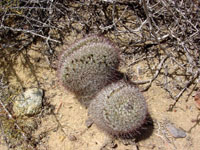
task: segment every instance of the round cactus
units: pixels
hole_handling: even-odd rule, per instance
[[[67,57],[72,53],[75,51],[79,50],[82,47],[91,43],[104,43],[104,42],[108,43],[108,40],[102,37],[99,37],[94,35],[92,36],[91,36],[77,40],[76,42],[69,47],[67,46],[69,45],[64,45],[64,49],[63,47],[64,50],[61,55],[60,54],[58,68],[60,68],[62,64],[66,57]]]
[[[59,70],[58,72],[58,76],[63,86],[69,90],[75,93],[77,97],[81,97],[81,99],[89,99],[93,96],[102,88],[114,80],[118,79],[120,76],[117,70],[119,65],[119,54],[118,49],[113,46],[109,41],[104,38],[96,36],[90,36],[79,41],[70,47],[65,50],[60,57],[58,66]]]
[[[145,121],[147,114],[147,108],[146,104],[145,99],[139,89],[130,83],[127,83],[123,81],[118,81],[118,82],[110,84],[110,85],[102,89],[96,96],[91,103],[89,107],[89,116],[94,122],[98,127],[106,131],[111,134],[116,136],[129,137],[130,135],[134,135],[138,128],[140,128]]]

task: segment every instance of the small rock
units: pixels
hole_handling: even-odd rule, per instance
[[[89,128],[91,127],[94,122],[93,121],[91,118],[88,118],[85,122],[86,127]]]
[[[112,141],[113,142],[108,143],[108,145],[107,146],[111,148],[117,148],[118,145]]]
[[[137,76],[139,76],[143,74],[143,70],[140,65],[139,67],[138,65],[137,70]]]
[[[75,135],[70,134],[68,137],[69,140],[72,141],[76,141],[77,139]]]
[[[167,129],[173,137],[178,138],[185,138],[186,136],[186,135],[185,131],[179,128],[176,128],[173,124],[169,123],[167,123],[166,127]]]
[[[40,112],[42,105],[43,94],[43,90],[42,89],[32,88],[27,90],[23,93],[18,96],[14,102],[13,109],[14,112],[16,116],[30,115],[34,115]]]

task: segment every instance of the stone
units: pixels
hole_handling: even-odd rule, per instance
[[[167,129],[174,138],[185,138],[186,136],[186,135],[185,131],[179,128],[176,128],[173,124],[169,123],[167,123],[166,127]]]
[[[13,106],[13,110],[16,116],[22,116],[26,115],[27,116],[31,116],[39,113],[41,109],[42,105],[43,95],[43,90],[41,89],[36,88],[32,88],[27,90],[26,91],[18,96],[14,102]]]
[[[68,137],[69,140],[72,141],[76,141],[77,139],[75,135],[70,134]]]
[[[91,118],[88,118],[85,122],[86,127],[89,128],[93,125],[94,122],[93,121]]]

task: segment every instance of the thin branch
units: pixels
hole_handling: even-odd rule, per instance
[[[199,77],[200,72],[198,71],[197,71],[190,81],[188,81],[183,89],[179,92],[175,98],[175,102],[171,105],[170,106],[168,110],[171,111],[172,111],[175,106],[180,98],[183,94],[190,86],[191,85],[193,84],[195,80]]]
[[[0,98],[0,103],[4,110],[7,114],[9,118],[10,119],[15,120],[11,113],[10,113]],[[21,131],[23,138],[24,136],[25,141],[28,141],[28,138],[25,133],[19,125],[15,122],[16,123],[14,123],[17,128]]]
[[[24,32],[25,33],[34,35],[42,38],[48,41],[56,42],[57,43],[62,43],[60,41],[53,39],[50,38],[50,36],[47,37],[40,34],[34,32],[34,31],[22,29],[14,28],[6,26],[1,25],[0,28],[0,29],[4,29],[11,30],[17,32]]]
[[[155,73],[153,77],[149,82],[150,82],[148,86],[143,90],[141,91],[146,91],[151,87],[152,83],[158,76],[161,70],[164,63],[169,57],[168,55],[164,57],[159,64]]]

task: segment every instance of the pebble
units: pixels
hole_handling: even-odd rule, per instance
[[[185,131],[179,128],[176,128],[173,124],[169,123],[167,123],[166,127],[167,129],[174,138],[185,138],[186,136],[186,135]]]
[[[30,115],[34,115],[40,112],[42,105],[43,95],[43,91],[42,89],[34,88],[30,88],[32,89],[28,89],[23,93],[17,96],[14,102],[13,106],[13,110],[16,116]]]
[[[88,118],[85,122],[86,127],[89,128],[92,126],[93,122],[94,121],[90,118]]]
[[[77,139],[75,135],[70,134],[68,137],[69,140],[72,141],[76,141]]]

